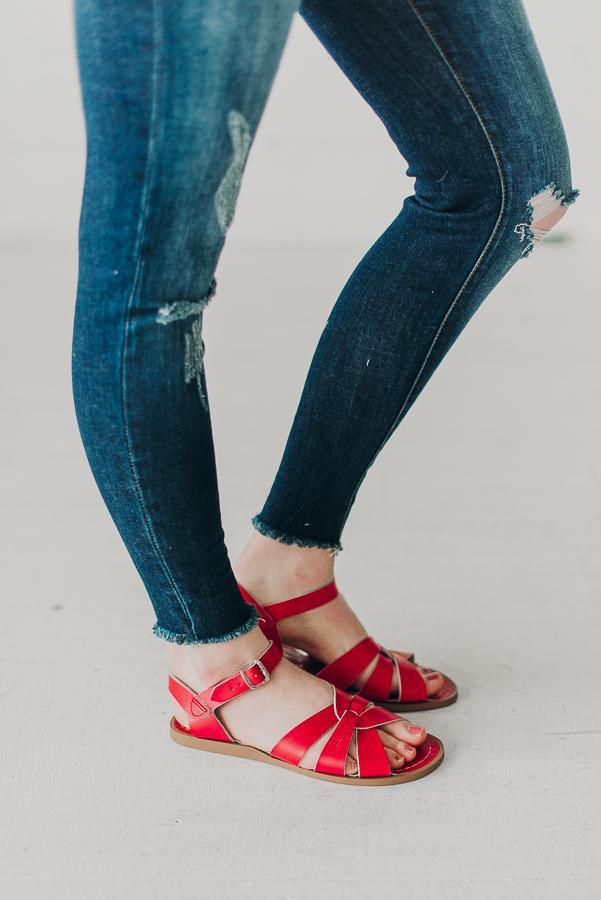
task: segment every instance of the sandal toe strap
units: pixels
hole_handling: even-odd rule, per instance
[[[299,765],[306,752],[338,721],[334,705],[332,704],[305,720],[296,726],[280,739],[270,752],[271,756],[294,765]]]
[[[334,688],[334,703],[302,722],[285,735],[274,747],[270,753],[274,757],[295,765],[299,765],[307,751],[331,729],[330,734],[314,767],[316,772],[345,777],[347,759],[353,736],[356,736],[356,751],[359,777],[374,777],[391,775],[391,770],[383,744],[376,729],[399,719],[399,717],[377,707],[358,695],[352,696]]]
[[[318,677],[344,690],[354,683],[361,674],[380,653],[379,647],[371,637],[365,637],[348,651],[319,671]]]
[[[399,701],[406,702],[423,701],[427,700],[427,691],[426,684],[416,665],[405,658],[395,656],[394,661],[398,671],[400,689],[399,692]]]
[[[389,774],[391,771],[390,765],[381,739],[377,731],[368,729],[357,731],[357,757],[358,773],[359,777],[376,777]]]
[[[319,671],[318,677],[327,681],[344,690],[349,688],[355,682],[368,666],[376,660],[374,668],[360,691],[363,697],[379,702],[384,702],[394,699],[398,702],[408,702],[425,701],[427,697],[426,684],[417,667],[405,657],[390,653],[379,645],[370,637],[366,637],[348,651]],[[398,687],[395,698],[391,698],[392,686],[396,672]]]
[[[386,701],[390,699],[395,669],[395,660],[380,650],[375,667],[366,682],[361,688],[361,692],[364,696],[377,701]],[[400,679],[397,679],[397,683],[400,683]]]

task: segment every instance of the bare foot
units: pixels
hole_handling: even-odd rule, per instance
[[[304,594],[330,582],[334,576],[334,558],[328,551],[314,548],[301,548],[280,543],[255,532],[234,568],[238,581],[264,606]],[[279,630],[284,642],[307,652],[325,664],[332,662],[367,636],[366,629],[340,593],[335,599],[320,607],[286,619],[279,623]],[[437,693],[444,683],[441,673],[418,667],[425,683],[428,697]],[[377,663],[375,659],[364,671],[352,687],[357,690],[366,682]],[[397,677],[395,672],[391,688],[391,697],[395,696],[398,689]]]
[[[333,696],[331,685],[300,669],[283,658],[273,672],[270,681],[258,690],[242,695],[230,701],[219,710],[218,715],[234,739],[267,752],[273,748],[282,736],[303,720],[331,704]],[[258,627],[247,634],[230,641],[214,644],[172,645],[169,668],[173,674],[195,691],[200,691],[235,672],[264,651],[268,642]],[[384,744],[391,769],[396,770],[415,757],[416,747],[423,743],[427,735],[425,727],[413,725],[406,719],[402,718],[378,730]],[[331,732],[330,731],[305,754],[300,764],[307,768],[313,768]],[[352,743],[346,765],[346,775],[357,774],[356,757]],[[187,729],[189,725],[187,713],[174,701],[176,720]]]

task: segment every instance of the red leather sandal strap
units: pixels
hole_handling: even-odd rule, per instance
[[[338,720],[332,704],[297,725],[281,738],[271,751],[272,756],[295,765],[299,764],[305,754]]]
[[[390,768],[384,747],[376,729],[399,719],[398,715],[377,707],[359,695],[351,696],[335,687],[333,704],[310,717],[287,733],[271,750],[271,756],[298,766],[309,749],[335,725],[315,765],[315,772],[345,776],[347,759],[352,737],[356,734],[359,771],[364,778],[390,775]]]
[[[362,686],[361,691],[362,696],[378,701],[388,701],[390,698],[391,687],[395,668],[391,659],[379,652],[376,664],[366,683]]]
[[[399,701],[406,702],[423,701],[427,700],[427,688],[424,680],[416,666],[402,657],[397,657],[395,661],[397,663],[400,679]]]
[[[357,730],[356,742],[358,773],[359,777],[375,777],[390,774],[391,770],[387,755],[381,739],[376,729]]]
[[[352,697],[337,692],[337,713],[340,718],[337,724],[322,750],[315,767],[315,771],[320,773],[344,776],[346,771],[346,762],[351,741],[361,713],[365,707],[366,701],[356,695]],[[341,710],[340,698],[345,697]]]
[[[379,653],[379,647],[370,637],[366,637],[348,651],[326,666],[318,673],[318,677],[331,683],[342,689],[349,687],[367,667]]]
[[[334,692],[334,703],[310,717],[289,731],[271,750],[271,756],[298,766],[309,749],[335,725],[315,765],[315,772],[345,776],[349,748],[354,734],[357,739],[357,750],[360,773],[363,777],[385,776],[390,774],[390,768],[384,747],[376,729],[399,719],[398,715],[377,707],[358,695],[351,696],[335,687]]]
[[[288,617],[296,615],[322,606],[334,599],[338,594],[338,590],[334,579],[331,582],[320,588],[302,595],[283,601],[268,605],[269,614],[276,622]]]
[[[168,683],[169,691],[181,708],[192,717],[199,717],[205,715],[208,710],[207,705],[202,703],[195,693],[186,685],[170,674]]]
[[[251,690],[258,688],[269,681],[273,671],[282,658],[282,650],[280,646],[271,640],[268,646],[261,656],[250,662],[236,673],[226,678],[200,694],[201,698],[207,697],[214,705],[220,705]]]
[[[356,728],[359,730],[365,730],[379,728],[385,725],[394,723],[400,719],[399,714],[374,705],[370,702],[366,700],[367,706],[365,710],[361,715],[360,721]]]
[[[200,699],[198,695],[182,682],[170,674],[169,679],[169,691],[188,716],[188,730],[192,735],[206,739],[222,741],[228,743],[234,742],[232,738],[214,713],[209,701]]]
[[[266,608],[261,605],[242,585],[238,584],[239,591],[247,604],[251,605],[257,610],[259,618],[258,623],[259,627],[268,639],[281,646],[282,644],[275,620],[270,615]]]
[[[256,659],[251,661],[237,672],[201,692],[195,692],[181,681],[173,676],[169,675],[169,690],[181,707],[191,716],[195,718],[200,718],[237,696],[258,688],[269,681],[272,673],[282,658],[282,647],[271,641],[265,651]]]

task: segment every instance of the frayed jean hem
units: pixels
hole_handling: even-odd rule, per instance
[[[308,538],[301,538],[279,530],[269,525],[262,520],[259,515],[255,515],[251,521],[255,529],[261,534],[272,539],[284,544],[296,546],[303,548],[316,548],[330,551],[333,556],[342,551],[342,545],[337,542],[328,542],[320,541]]]
[[[258,619],[258,612],[254,607],[250,607],[249,617],[246,622],[234,629],[221,635],[198,638],[190,635],[173,632],[163,627],[157,622],[153,627],[153,633],[159,638],[174,644],[185,645],[212,644],[226,642],[241,636],[249,632],[257,625]]]

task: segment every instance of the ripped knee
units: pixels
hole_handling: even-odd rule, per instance
[[[232,221],[236,202],[240,188],[245,164],[252,140],[250,127],[244,116],[236,110],[231,110],[228,115],[228,129],[232,146],[232,158],[217,190],[214,200],[215,211],[222,235],[225,235]]]
[[[520,240],[524,245],[521,256],[526,257],[531,253],[536,243],[542,242],[551,229],[555,226],[567,211],[567,207],[574,203],[579,195],[579,190],[573,190],[565,194],[552,182],[536,193],[531,197],[527,204],[528,214],[527,221],[519,223],[514,227],[514,232],[519,235]]]
[[[204,343],[202,337],[202,315],[216,290],[216,282],[213,278],[205,295],[198,300],[191,301],[187,300],[177,301],[159,308],[156,318],[157,323],[166,326],[172,323],[181,321],[185,322],[184,341],[184,375],[186,384],[195,383],[201,405],[204,410],[208,412],[208,402],[203,389],[202,378],[204,367]]]

